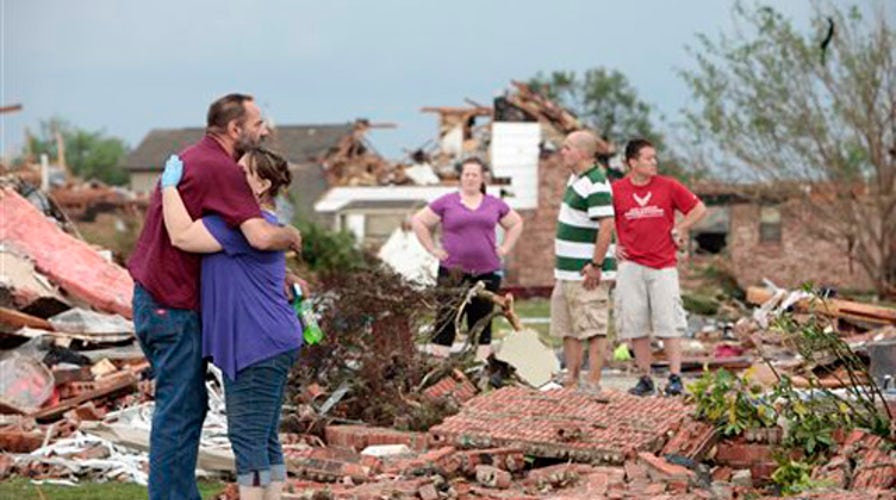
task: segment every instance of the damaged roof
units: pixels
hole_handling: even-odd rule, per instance
[[[353,132],[353,124],[348,122],[343,124],[287,125],[276,127],[266,142],[267,146],[283,155],[291,163],[298,164],[316,161],[331,149],[337,146],[339,140]],[[134,171],[148,170],[153,171],[161,171],[165,159],[173,152],[177,152],[198,141],[205,135],[205,129],[199,127],[173,129],[152,129],[137,147],[126,158],[123,163],[124,168]]]

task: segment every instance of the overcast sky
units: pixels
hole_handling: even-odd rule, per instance
[[[514,79],[527,79],[540,70],[583,70],[599,66],[622,71],[644,99],[674,122],[690,95],[675,70],[692,64],[686,49],[699,31],[713,36],[732,31],[731,0],[505,1],[348,0],[314,1],[164,0],[142,1],[88,0],[2,0],[2,82],[0,105],[23,103],[24,111],[2,116],[2,154],[12,156],[22,148],[24,127],[35,130],[42,119],[59,116],[82,128],[122,137],[132,148],[153,128],[202,126],[209,102],[232,90],[251,93],[276,124],[344,123],[359,117],[398,124],[398,129],[375,132],[373,144],[388,157],[396,158],[437,135],[436,116],[419,112],[421,106],[462,106],[466,97],[486,105]],[[809,25],[811,6],[807,0],[773,2],[802,28]]]

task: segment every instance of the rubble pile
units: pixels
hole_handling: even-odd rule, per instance
[[[491,140],[492,123],[496,121],[523,122],[536,122],[540,124],[547,142],[558,148],[568,133],[585,128],[584,124],[570,111],[540,94],[523,83],[512,80],[510,89],[496,99],[494,108],[471,102],[469,107],[455,107],[435,106],[423,107],[420,111],[439,114],[438,141],[430,141],[409,153],[407,158],[401,161],[392,161],[382,158],[365,139],[365,134],[374,126],[366,120],[356,120],[352,134],[341,139],[337,145],[320,159],[329,186],[362,186],[453,183],[457,180],[456,161],[472,155],[487,159]],[[607,158],[615,154],[615,146],[599,138],[598,155]],[[501,179],[492,179],[497,184]]]
[[[696,332],[684,367],[706,373],[690,385],[690,398],[638,398],[611,388],[598,395],[546,385],[534,388],[511,363],[492,356],[485,364],[474,362],[472,345],[449,359],[436,359],[417,347],[431,336],[435,305],[449,294],[456,307],[481,290],[420,288],[372,262],[354,271],[317,276],[315,303],[326,337],[322,343],[306,347],[291,375],[282,428],[289,475],[287,498],[740,498],[752,495],[798,493],[805,498],[892,498],[896,480],[896,455],[891,412],[892,344],[896,338],[896,314],[892,309],[848,300],[825,301],[796,292],[748,290],[748,299],[763,305],[729,326],[717,323]],[[135,341],[130,308],[131,282],[127,272],[65,229],[49,207],[9,186],[0,189],[0,260],[0,481],[13,475],[71,485],[81,481],[125,481],[145,484],[152,395],[147,363]],[[227,441],[220,373],[213,372],[208,383],[211,408],[203,432],[198,468],[232,479],[233,457]],[[495,310],[519,330],[512,297],[483,294],[500,306]],[[237,498],[232,484],[218,498]],[[548,113],[546,119],[567,120]],[[376,178],[377,168],[364,171]]]

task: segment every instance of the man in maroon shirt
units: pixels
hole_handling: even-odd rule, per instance
[[[156,186],[150,201],[143,229],[127,266],[135,282],[133,306],[135,329],[142,349],[151,363],[155,377],[155,403],[150,440],[149,499],[199,499],[195,470],[200,435],[207,408],[207,397],[204,381],[206,365],[201,355],[201,331],[198,314],[199,300],[200,255],[183,252],[173,246],[163,221],[160,189]],[[218,213],[231,227],[239,227],[253,247],[263,250],[301,249],[301,235],[293,226],[277,227],[266,222],[236,160],[248,148],[259,144],[268,133],[258,107],[249,95],[229,94],[212,103],[208,111],[206,134],[200,141],[178,153],[184,164],[183,179],[177,186],[189,213],[194,220],[208,213]]]
[[[655,393],[654,384],[650,375],[651,357],[650,336],[662,338],[669,361],[671,374],[665,391],[667,395],[679,395],[683,389],[680,377],[681,361],[681,338],[687,326],[680,296],[676,251],[686,243],[688,230],[706,214],[706,208],[698,198],[675,179],[657,174],[656,150],[651,143],[643,139],[633,139],[626,147],[625,160],[630,170],[626,177],[612,184],[614,212],[620,258],[616,278],[615,310],[618,336],[621,340],[632,340],[636,362],[642,374],[637,385],[628,392],[641,396]],[[676,223],[676,211],[686,215]]]

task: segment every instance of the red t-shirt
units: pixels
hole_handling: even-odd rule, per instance
[[[645,186],[635,186],[628,176],[612,183],[613,201],[618,242],[624,249],[627,255],[627,259],[648,267],[659,269],[676,266],[676,248],[670,232],[674,226],[676,210],[686,214],[701,200],[675,179],[656,175]]]
[[[194,220],[210,213],[219,214],[230,227],[237,227],[247,220],[261,217],[261,211],[246,181],[243,171],[214,138],[207,136],[178,154],[184,163],[184,173],[178,189],[188,212]],[[163,220],[161,192],[158,183],[150,200],[143,228],[133,253],[128,262],[128,268],[133,279],[149,292],[156,301],[170,308],[199,310],[199,280],[201,255],[181,251],[172,245]]]

